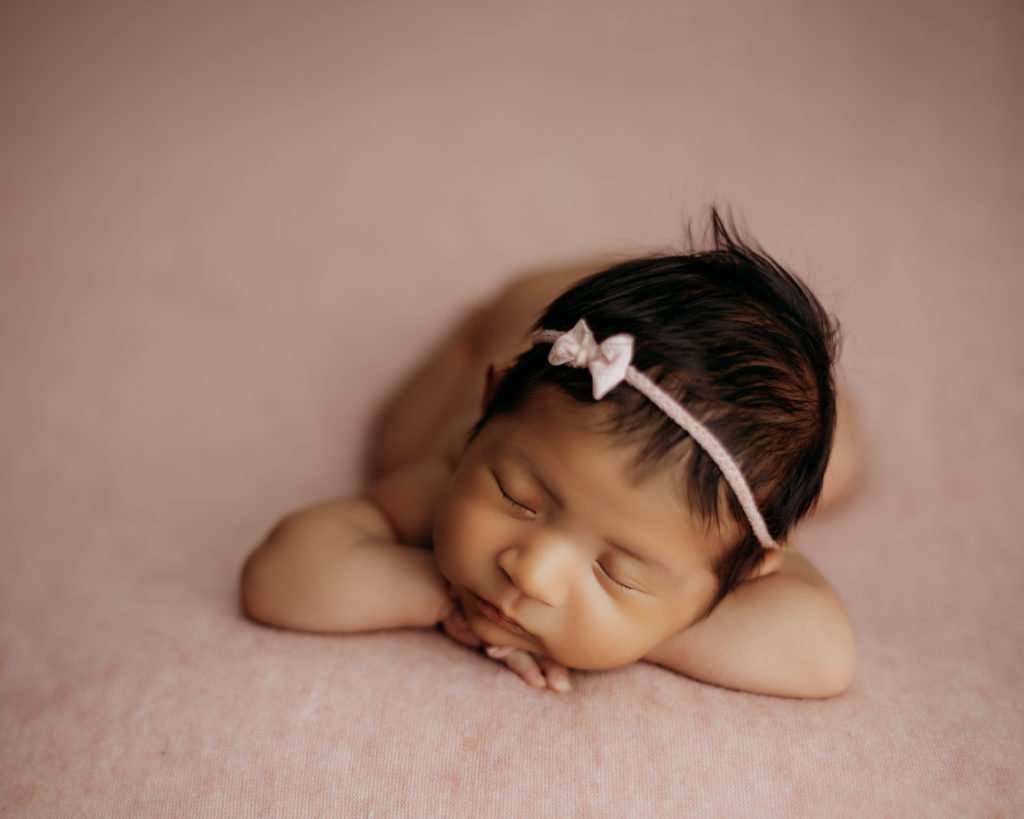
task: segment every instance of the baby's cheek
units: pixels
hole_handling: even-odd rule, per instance
[[[440,570],[451,582],[463,585],[469,584],[468,572],[474,561],[478,560],[486,547],[484,534],[486,530],[485,520],[486,514],[463,493],[453,492],[443,498],[435,512],[432,531],[435,560]]]
[[[638,650],[634,646],[612,645],[605,643],[600,645],[583,646],[578,643],[570,652],[558,653],[563,655],[555,658],[564,665],[571,668],[597,671],[614,669],[630,665],[640,660],[646,652]]]
[[[574,622],[568,623],[557,646],[552,646],[552,656],[566,666],[586,670],[603,670],[626,666],[642,658],[647,652],[644,636],[635,625],[616,617],[607,615],[603,617],[592,617],[586,621],[579,617],[574,618]]]

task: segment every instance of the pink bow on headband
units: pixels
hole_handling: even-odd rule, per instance
[[[579,319],[573,329],[561,335],[553,344],[548,357],[548,362],[553,365],[569,364],[575,367],[587,367],[592,375],[594,400],[599,400],[624,379],[632,360],[634,341],[632,336],[624,333],[609,337],[599,345],[584,319]]]

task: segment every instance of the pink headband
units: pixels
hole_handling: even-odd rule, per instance
[[[779,547],[769,533],[747,483],[738,466],[723,446],[710,431],[656,384],[631,365],[634,343],[633,336],[625,333],[612,336],[598,344],[585,320],[581,318],[570,331],[540,330],[532,335],[533,342],[548,341],[553,342],[548,358],[549,363],[556,366],[564,364],[579,368],[588,367],[593,380],[593,396],[597,401],[624,380],[636,388],[674,420],[693,437],[716,463],[738,499],[747,516],[756,537],[764,548],[769,549]]]

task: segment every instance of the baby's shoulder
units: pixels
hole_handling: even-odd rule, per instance
[[[475,411],[466,411],[455,415],[442,427],[433,445],[429,451],[445,460],[449,465],[452,472],[456,469],[464,450],[470,431],[479,418],[479,413]]]
[[[382,476],[372,483],[365,493],[367,498],[375,504],[390,522],[398,540],[403,544],[425,548],[431,548],[432,528],[434,511],[459,462],[466,438],[475,420],[472,414],[467,413],[455,417],[444,427],[431,448],[419,459]]]

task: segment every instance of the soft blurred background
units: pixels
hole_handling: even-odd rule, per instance
[[[1024,367],[1021,340],[1023,7],[1018,3],[598,2],[526,3],[5,3],[0,34],[0,812],[13,816],[524,816],[1012,816],[1024,812],[1016,765],[1024,756],[1022,554],[1015,499],[1024,478]],[[787,702],[711,688],[647,665],[579,677],[571,700],[547,696],[435,633],[404,632],[331,638],[276,633],[239,620],[234,599],[240,561],[282,512],[313,500],[357,491],[370,418],[381,401],[461,312],[522,272],[594,257],[680,247],[687,220],[700,232],[712,201],[734,215],[741,231],[808,281],[844,328],[842,363],[869,437],[869,470],[860,496],[834,516],[806,524],[802,544],[847,601],[862,645],[858,681],[842,699],[819,703]]]

